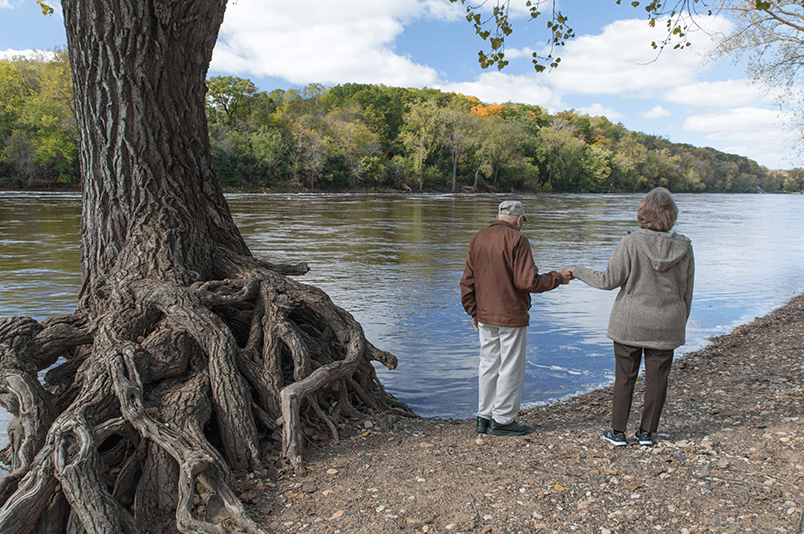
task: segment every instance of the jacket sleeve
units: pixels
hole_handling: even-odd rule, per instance
[[[693,294],[694,278],[695,267],[694,262],[694,256],[691,244],[689,250],[690,259],[687,271],[687,283],[684,297],[684,301],[686,305],[686,317],[689,319],[691,308]]]
[[[553,271],[543,274],[539,274],[532,256],[532,252],[528,240],[523,236],[518,246],[515,254],[513,267],[514,281],[515,286],[519,289],[531,293],[539,293],[548,291],[554,289],[560,285],[562,278],[560,273]]]
[[[471,243],[470,245],[470,250],[467,255],[465,268],[460,282],[461,296],[461,302],[467,314],[473,317],[477,314],[477,308],[474,277],[474,271],[471,256]]]
[[[626,283],[630,274],[630,264],[625,239],[620,241],[607,265],[606,270],[602,272],[591,269],[580,265],[575,267],[573,271],[573,276],[581,280],[591,286],[599,289],[610,290],[620,287]]]

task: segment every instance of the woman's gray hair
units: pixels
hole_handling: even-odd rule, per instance
[[[643,199],[640,204],[637,215],[638,220],[641,228],[646,229],[665,232],[670,230],[675,224],[678,214],[678,208],[672,197],[671,193],[667,189],[662,187],[658,187],[649,192]]]

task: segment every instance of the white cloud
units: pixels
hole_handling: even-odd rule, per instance
[[[792,118],[792,114],[753,107],[742,107],[709,114],[694,115],[687,118],[683,126],[683,130],[706,133],[705,138],[715,144],[724,152],[739,154],[750,158],[769,168],[785,168],[790,166],[791,153],[788,149],[793,140],[788,126]]]
[[[581,114],[586,114],[595,117],[603,116],[613,122],[622,118],[622,114],[612,108],[601,105],[603,104],[595,103],[588,107],[580,107],[575,110]]]
[[[660,105],[658,105],[645,112],[641,113],[641,117],[642,116],[649,119],[653,119],[666,117],[671,115],[671,112]]]
[[[543,79],[536,75],[510,75],[499,72],[488,72],[480,75],[472,82],[449,83],[436,87],[442,90],[460,93],[474,96],[486,103],[503,103],[507,102],[531,104],[543,106],[552,111],[562,109],[560,96],[542,83]]]
[[[39,58],[43,57],[48,58],[53,58],[54,56],[53,52],[49,51],[36,50],[30,49],[20,50],[9,49],[5,50],[0,50],[0,59],[8,60],[21,57],[28,58]]]
[[[429,66],[416,64],[408,57],[394,51],[394,41],[404,28],[403,24],[419,17],[453,21],[460,13],[456,6],[436,0],[400,0],[393,2],[378,2],[366,0],[320,2],[311,0],[266,3],[259,0],[240,0],[229,5],[211,63],[211,70],[261,77],[268,76],[281,78],[296,84],[316,82],[327,84],[356,83],[381,83],[402,87],[435,85],[439,74]]]
[[[700,34],[695,34],[700,46],[689,49],[656,51],[649,44],[654,41],[658,42],[666,37],[667,31],[663,23],[659,22],[652,29],[646,20],[629,19],[616,21],[604,27],[602,33],[595,35],[582,35],[567,44],[561,55],[562,59],[561,66],[548,76],[550,84],[558,90],[590,94],[623,94],[632,93],[643,94],[693,83],[702,71],[701,56],[711,45],[710,37]],[[721,17],[713,17],[706,21],[713,31],[727,27],[730,23]]]
[[[7,0],[0,0],[0,9],[4,8],[8,8],[9,9],[13,7],[11,3]]]
[[[532,58],[535,50],[529,47],[525,47],[521,49],[505,49],[505,59],[509,60],[512,59],[516,59],[522,57]]]
[[[707,139],[719,141],[761,141],[765,140],[784,141],[790,136],[785,131],[786,125],[792,118],[791,114],[753,107],[741,107],[716,113],[693,115],[687,118],[683,125],[683,130],[699,132],[709,132]]]
[[[754,85],[748,80],[742,79],[740,80],[731,80],[707,82],[702,82],[675,87],[664,94],[664,99],[679,104],[695,106],[733,107],[748,105],[758,99],[769,99],[766,95],[767,91]]]

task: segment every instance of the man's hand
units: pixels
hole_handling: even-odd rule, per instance
[[[562,277],[562,284],[567,284],[572,280],[574,279],[573,272],[573,268],[570,268],[560,271],[560,273]]]
[[[472,319],[472,323],[475,330],[478,331],[479,331],[479,327],[477,318],[475,315]]]

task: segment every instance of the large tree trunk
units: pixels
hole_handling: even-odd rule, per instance
[[[83,182],[82,259],[84,282],[75,314],[39,323],[29,318],[10,318],[0,322],[0,402],[15,416],[9,426],[10,445],[0,454],[12,469],[0,482],[0,532],[231,532],[264,532],[246,513],[236,494],[236,476],[248,472],[264,473],[269,452],[280,446],[290,465],[301,472],[304,439],[329,434],[335,441],[346,419],[394,412],[409,415],[411,410],[383,391],[370,360],[376,360],[393,369],[397,359],[367,343],[360,324],[319,290],[286,277],[306,273],[306,265],[276,266],[252,257],[233,220],[212,168],[204,106],[206,73],[226,5],[226,0],[107,2],[100,0],[62,0],[74,80]],[[213,494],[226,507],[229,519],[220,526],[204,521],[198,498]],[[42,386],[36,373],[52,365],[62,355]]]

